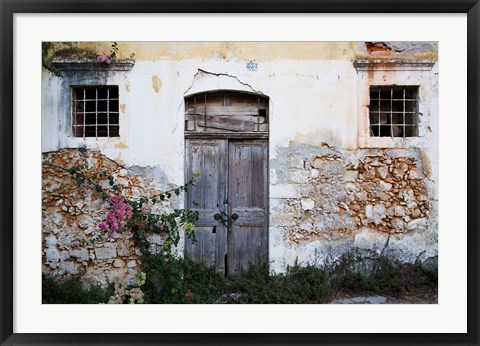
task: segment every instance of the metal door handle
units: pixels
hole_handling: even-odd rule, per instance
[[[222,221],[222,217],[220,213],[215,213],[214,215],[214,219],[217,221]]]
[[[240,216],[236,213],[234,213],[231,215],[231,219],[234,221],[236,221],[239,217]]]

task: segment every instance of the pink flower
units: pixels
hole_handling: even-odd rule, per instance
[[[125,198],[122,196],[113,196],[108,199],[108,201],[110,204],[111,212],[106,216],[106,220],[98,225],[101,230],[108,230],[108,236],[110,237],[117,231],[123,228],[127,222],[133,215],[133,211],[131,205],[125,202]]]
[[[116,209],[114,213],[115,213],[115,216],[119,219],[123,219],[125,212],[124,214],[124,209],[122,208],[118,208],[120,209]]]
[[[97,56],[97,62],[106,62],[109,64],[111,61],[110,61],[110,60],[110,56],[104,53],[102,54]],[[109,61],[109,62],[106,61]]]
[[[110,224],[117,221],[117,220],[116,216],[112,213],[111,213],[107,215],[106,220],[108,224]]]
[[[117,231],[119,230],[119,226],[118,223],[114,222],[116,223],[112,223],[110,226],[112,231]]]
[[[113,196],[109,198],[108,201],[113,208],[116,209],[122,204],[123,204],[124,200],[123,196]]]
[[[112,63],[111,62],[110,58],[109,60],[108,58],[105,62],[108,64]]]

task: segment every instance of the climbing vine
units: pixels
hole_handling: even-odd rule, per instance
[[[173,247],[177,246],[180,239],[180,232],[182,228],[188,238],[195,242],[194,224],[198,219],[198,212],[188,209],[175,209],[170,212],[157,213],[153,212],[151,207],[158,203],[168,200],[175,196],[179,196],[183,192],[188,192],[188,188],[193,185],[199,174],[181,186],[162,192],[150,197],[128,198],[122,195],[122,185],[116,183],[115,178],[104,171],[97,173],[88,174],[86,165],[79,165],[69,168],[63,167],[49,163],[43,163],[66,171],[73,177],[78,187],[83,190],[89,190],[100,195],[102,199],[108,203],[108,209],[104,220],[96,226],[97,234],[88,241],[82,240],[79,245],[92,245],[100,238],[112,238],[115,233],[127,230],[131,231],[133,239],[135,239],[143,260],[147,260],[150,255],[150,243],[147,238],[147,233],[155,233],[163,235],[162,251],[166,256],[171,256]],[[101,184],[102,180],[108,180],[108,188],[104,188]]]
[[[60,73],[56,67],[52,65],[52,63],[51,58],[48,58],[49,51],[51,50],[52,46],[52,42],[42,42],[42,66],[47,70],[57,77],[60,76]]]

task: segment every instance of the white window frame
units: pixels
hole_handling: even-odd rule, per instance
[[[131,126],[131,118],[125,110],[125,105],[131,104],[131,98],[128,92],[121,86],[125,85],[126,74],[134,68],[135,61],[131,59],[125,59],[117,60],[108,65],[88,60],[62,59],[54,59],[52,63],[60,73],[58,88],[58,99],[55,101],[57,105],[56,112],[58,115],[57,121],[58,125],[56,136],[57,136],[57,147],[61,148],[66,147],[116,148],[119,147],[126,147],[129,140],[129,132],[128,130]],[[119,137],[77,137],[73,135],[72,116],[72,95],[71,86],[89,86],[114,85],[118,86],[119,110]]]
[[[438,91],[434,86],[435,71],[433,69],[435,61],[427,60],[379,59],[375,60],[357,59],[354,64],[358,74],[359,125],[358,134],[358,148],[401,148],[422,147],[428,136],[428,132],[432,132],[431,121],[433,115],[438,113]],[[370,136],[370,116],[369,112],[370,98],[370,86],[393,86],[395,85],[402,86],[418,86],[418,136],[412,137],[374,137]]]

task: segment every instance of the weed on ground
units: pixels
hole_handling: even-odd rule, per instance
[[[436,294],[438,281],[437,270],[424,267],[420,263],[408,264],[400,263],[383,256],[372,258],[359,258],[350,254],[333,263],[320,266],[307,265],[303,266],[296,264],[288,268],[285,273],[275,274],[269,272],[267,266],[256,268],[250,267],[243,275],[236,277],[226,277],[218,273],[212,268],[184,259],[177,259],[160,255],[152,255],[142,266],[147,277],[142,288],[145,303],[156,304],[181,304],[185,303],[198,304],[226,303],[247,304],[310,304],[329,303],[341,293],[346,295],[375,294],[398,298],[404,295],[413,295],[419,292]],[[73,278],[63,281],[48,277],[43,277],[43,303],[61,304],[66,303],[106,303],[113,292],[113,284],[104,289],[99,286],[84,288],[80,278]]]

